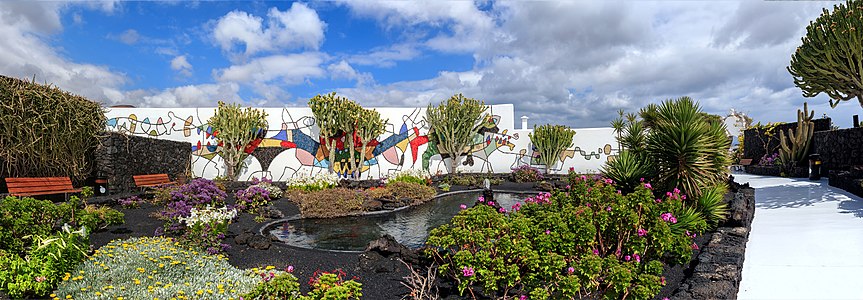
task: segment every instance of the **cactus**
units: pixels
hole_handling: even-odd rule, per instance
[[[438,153],[450,155],[452,163],[449,171],[453,175],[462,155],[469,152],[474,137],[485,118],[483,114],[487,107],[482,101],[465,97],[461,94],[457,94],[436,106],[429,105],[426,111],[425,121],[429,124],[430,128],[428,135],[437,146]]]
[[[793,130],[788,128],[787,135],[783,132],[780,132],[780,157],[783,167],[788,168],[792,167],[796,164],[804,160],[808,154],[814,130],[814,124],[812,120],[815,111],[808,111],[808,104],[804,102],[804,107],[802,111],[798,108],[797,117],[797,127]]]
[[[238,104],[229,104],[219,101],[215,114],[209,119],[208,123],[214,130],[215,138],[221,143],[221,154],[226,166],[226,176],[231,180],[235,180],[238,175],[238,171],[242,168],[244,159],[247,155],[244,151],[246,145],[253,141],[267,129],[267,125],[266,121],[267,113],[259,110],[248,107],[244,109]]]
[[[328,171],[333,174],[334,168],[337,140],[344,135],[343,129],[347,127],[348,119],[347,121],[345,108],[349,105],[346,98],[337,96],[335,92],[324,95],[317,95],[309,100],[308,104],[312,111],[319,129],[319,135],[324,142],[327,150],[329,158]]]
[[[545,166],[545,174],[549,174],[550,169],[560,158],[562,152],[573,144],[572,138],[575,134],[575,131],[564,126],[547,124],[537,127],[535,125],[533,133],[529,134],[530,139],[536,152],[540,154],[536,159]]]
[[[362,108],[359,104],[347,98],[338,96],[334,92],[323,96],[318,95],[309,100],[309,104],[320,130],[320,136],[325,141],[329,157],[329,164],[328,169],[331,173],[336,171],[334,170],[337,140],[343,140],[344,148],[348,153],[349,157],[346,165],[341,165],[339,169],[341,176],[350,174],[359,179],[365,159],[366,146],[374,139],[384,132],[386,121],[382,119],[377,111]],[[361,151],[357,154],[357,146]]]

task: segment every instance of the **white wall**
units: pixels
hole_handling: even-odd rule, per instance
[[[197,176],[212,178],[224,173],[223,162],[214,150],[216,142],[208,133],[207,119],[214,114],[214,108],[112,108],[106,113],[108,130],[156,138],[190,142],[193,146],[193,161],[192,172]],[[246,160],[247,166],[240,174],[239,180],[247,180],[253,177],[265,177],[277,180],[286,180],[296,174],[311,174],[327,171],[328,159],[316,151],[318,144],[318,129],[309,108],[303,107],[292,108],[262,108],[268,115],[269,130],[259,149],[279,154],[266,166],[253,155]],[[388,108],[376,108],[388,122],[386,132],[377,140],[382,144],[375,149],[380,152],[370,160],[362,177],[381,178],[396,170],[423,167],[423,157],[428,147],[426,136],[428,127],[424,120],[425,108]],[[515,121],[513,104],[491,106],[489,110],[497,127],[497,133],[477,134],[475,146],[472,153],[473,165],[459,167],[466,172],[485,172],[506,173],[519,165],[531,164],[532,152],[528,135],[530,130],[514,130]],[[571,167],[580,172],[596,172],[609,157],[617,153],[617,146],[611,128],[589,128],[585,129],[575,129],[574,146],[563,155],[564,159],[553,167],[555,173],[565,173]],[[450,159],[442,160],[439,154],[428,158],[430,173],[446,172]]]

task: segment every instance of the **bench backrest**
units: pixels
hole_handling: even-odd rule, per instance
[[[158,185],[172,182],[171,181],[167,174],[151,174],[149,175],[134,175],[133,178],[137,186],[147,186]]]
[[[754,159],[741,159],[739,162],[740,165],[747,166],[752,164],[752,160]]]
[[[5,178],[10,195],[28,195],[49,194],[53,192],[61,192],[75,190],[69,177],[21,177],[17,178]]]

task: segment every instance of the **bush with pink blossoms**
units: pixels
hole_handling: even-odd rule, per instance
[[[698,232],[704,228],[703,224],[678,221],[686,209],[679,194],[673,193],[657,202],[651,190],[641,184],[630,194],[619,194],[615,185],[605,178],[573,176],[569,189],[551,194],[545,193],[528,198],[515,209],[502,213],[487,204],[463,210],[448,224],[431,231],[426,252],[440,266],[439,271],[455,283],[461,293],[476,292],[470,287],[479,287],[487,297],[512,297],[527,296],[531,299],[560,298],[649,299],[656,295],[664,284],[662,273],[664,265],[687,263],[692,257],[692,232]]]

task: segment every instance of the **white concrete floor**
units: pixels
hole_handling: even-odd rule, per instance
[[[840,189],[828,186],[826,178],[819,181],[735,174],[735,181],[740,183],[749,182],[755,189],[756,205],[755,216],[747,245],[738,299],[863,299],[863,200]]]

